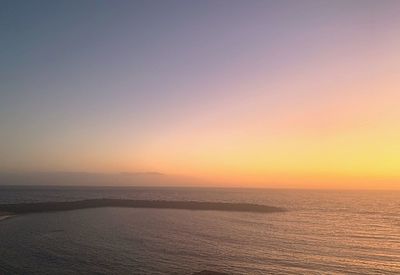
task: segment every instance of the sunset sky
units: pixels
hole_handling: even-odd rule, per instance
[[[34,1],[0,0],[0,171],[5,172],[29,172],[78,171],[105,173],[156,171],[164,174],[192,178],[187,184],[252,187],[383,188],[400,189],[400,0],[297,1],[162,1]]]

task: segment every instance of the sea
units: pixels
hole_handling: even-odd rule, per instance
[[[226,202],[235,203],[255,203],[286,208],[286,212],[262,213],[159,209],[116,208],[112,207],[19,215],[0,221],[0,274],[191,274],[205,269],[233,274],[400,274],[400,191],[300,190],[276,189],[131,187],[65,187],[43,186],[0,186],[0,204],[30,202],[67,201],[100,198]]]

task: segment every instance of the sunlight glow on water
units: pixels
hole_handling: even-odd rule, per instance
[[[289,212],[267,214],[206,211],[106,208],[23,215],[0,221],[0,273],[46,273],[69,274],[75,273],[126,274],[130,273],[149,274],[190,274],[195,271],[209,269],[240,274],[263,274],[267,273],[282,274],[355,274],[400,273],[400,218],[398,214],[400,193],[363,191],[318,191],[234,189],[154,188],[30,188],[0,187],[0,203],[35,201],[74,200],[88,198],[110,197],[117,198],[214,201],[259,203],[287,208]]]

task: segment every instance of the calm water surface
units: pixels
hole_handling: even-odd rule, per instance
[[[77,200],[92,198],[115,198],[181,200],[258,203],[287,208],[289,212],[272,214],[177,210],[118,208],[103,208],[23,215],[0,221],[0,274],[190,274],[195,271],[208,269],[236,274],[400,274],[400,193],[391,191],[322,191],[300,190],[168,188],[103,188],[51,187],[0,187],[0,203]]]

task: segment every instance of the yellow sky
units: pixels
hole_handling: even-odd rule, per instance
[[[107,173],[146,171],[155,171],[188,179],[187,185],[196,184],[252,187],[385,188],[400,189],[400,1],[379,1],[302,1],[249,1],[166,5],[163,1],[153,4],[121,3],[113,14],[103,5],[95,10],[78,3],[70,10],[55,9],[50,15],[45,9],[25,10],[35,23],[31,25],[10,13],[4,19],[8,26],[0,52],[6,53],[0,71],[5,80],[0,95],[0,171],[83,171]]]

